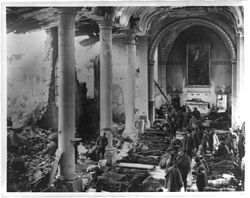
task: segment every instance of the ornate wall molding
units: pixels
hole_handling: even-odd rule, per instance
[[[231,57],[231,59],[236,59],[236,51],[233,42],[227,33],[218,25],[208,20],[197,18],[189,18],[187,19],[182,19],[174,22],[164,27],[156,37],[151,44],[149,48],[149,60],[153,60],[154,56],[155,49],[166,35],[171,38],[170,41],[169,45],[167,41],[167,45],[169,50],[170,51],[174,42],[180,33],[184,30],[190,27],[198,25],[206,27],[211,29],[218,33],[221,38],[223,41]]]
[[[230,66],[232,65],[232,61],[230,60],[211,60],[210,64],[213,66]],[[173,61],[165,61],[167,62],[161,61],[165,63],[167,63],[165,64],[169,66],[180,65],[185,65],[187,64],[185,60],[177,60]]]
[[[229,60],[218,60],[214,61],[211,61],[211,65],[214,66],[231,66],[232,64],[233,63]]]
[[[186,61],[184,60],[178,60],[174,61],[167,61],[167,65],[169,66],[176,65],[186,65]]]
[[[211,63],[212,66],[230,66],[232,65],[232,61],[230,60],[212,60]],[[168,61],[167,60],[166,65],[170,66],[179,65],[186,65],[186,61],[184,60],[177,60],[175,61]]]

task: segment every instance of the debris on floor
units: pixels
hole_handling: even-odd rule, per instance
[[[118,124],[115,128],[119,130],[114,136],[114,146],[117,152],[115,164],[109,164],[106,159],[98,161],[95,159],[96,151],[95,140],[83,142],[78,145],[78,159],[75,166],[75,170],[81,180],[83,192],[156,192],[167,191],[164,187],[166,168],[171,160],[171,153],[177,153],[182,152],[183,138],[186,134],[185,129],[179,129],[176,133],[176,138],[170,140],[169,133],[158,128],[147,130],[139,135],[138,141],[134,143],[127,139],[123,139],[121,135],[121,128]],[[48,130],[44,130],[39,128],[27,128],[21,131],[13,131],[10,127],[8,130],[8,156],[7,187],[8,192],[20,192],[65,191],[64,184],[59,181],[51,186],[48,185],[55,157],[48,152],[44,152],[49,146],[51,141],[56,142],[57,135]],[[230,158],[218,159],[209,152],[203,156],[208,167],[207,174],[207,185],[203,191],[240,191],[244,189],[242,169],[236,159]],[[187,191],[197,191],[195,169],[196,162],[193,158],[191,164],[191,169],[187,177]],[[219,139],[225,139],[227,135],[222,129],[215,132],[218,134]]]

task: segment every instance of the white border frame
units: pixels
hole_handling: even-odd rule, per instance
[[[1,159],[0,163],[1,169],[1,197],[53,197],[130,197],[222,197],[249,197],[249,177],[248,173],[249,169],[247,165],[249,165],[249,152],[246,152],[246,175],[245,182],[246,184],[244,192],[221,192],[217,193],[213,192],[203,193],[199,192],[177,193],[62,193],[6,193],[6,159],[7,154],[6,149],[7,147],[5,139],[7,134],[6,128],[7,102],[7,88],[6,84],[7,80],[6,57],[7,57],[6,50],[6,30],[5,26],[6,15],[5,6],[98,6],[102,5],[109,6],[114,6],[114,2],[115,2],[115,6],[240,6],[240,5],[244,6],[244,18],[245,22],[244,26],[245,32],[244,36],[245,42],[245,68],[246,72],[245,75],[249,74],[250,66],[249,68],[250,63],[247,57],[249,50],[249,39],[250,33],[249,29],[250,11],[249,0],[197,0],[174,0],[170,1],[166,0],[153,1],[149,0],[126,1],[118,0],[115,1],[106,0],[97,1],[93,0],[84,1],[80,0],[75,0],[71,2],[63,0],[45,1],[28,0],[24,1],[20,0],[1,0],[1,57],[1,65],[0,69],[1,81],[0,88],[1,96],[0,100],[1,104],[0,108],[1,112]],[[247,101],[250,97],[249,93],[250,93],[249,87],[245,87],[246,91],[244,104],[246,104],[246,111],[250,110]],[[248,131],[246,134],[246,150],[249,150],[248,137]],[[246,78],[246,85],[250,85],[250,78]],[[249,121],[246,119],[246,132],[249,129],[248,125]]]

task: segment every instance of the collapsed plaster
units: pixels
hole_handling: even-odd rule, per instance
[[[35,33],[17,35],[11,33],[7,35],[7,43],[8,41],[7,54],[8,58],[7,65],[7,97],[8,105],[7,110],[8,116],[12,118],[13,127],[20,127],[31,122],[32,123],[40,119],[44,112],[48,98],[48,89],[52,70],[50,60],[48,57],[48,47],[50,42],[50,38],[44,31],[34,32]]]
[[[31,124],[36,124],[40,127],[47,129],[52,128],[57,129],[58,123],[58,42],[58,33],[57,26],[46,30],[27,34],[9,34],[8,69],[8,117],[11,117],[15,127],[19,128]],[[80,133],[91,130],[97,131],[99,127],[99,113],[100,71],[99,48],[99,42],[92,47],[83,47],[78,43],[83,39],[77,36],[75,40],[76,44],[76,127]],[[123,52],[114,63],[115,73],[120,77],[113,80],[112,90],[113,100],[112,110],[113,114],[113,120],[116,122],[125,122],[123,90],[124,80],[125,77],[123,71],[125,68],[126,64],[119,65],[117,62],[122,63],[119,58],[126,53],[126,46],[122,46],[119,50]],[[91,123],[98,127],[86,126]],[[113,50],[113,56],[116,56],[116,50]],[[16,42],[20,44],[18,48]]]
[[[58,108],[56,102],[56,98],[57,93],[56,82],[57,75],[56,74],[56,67],[58,56],[58,29],[56,28],[52,28],[46,31],[50,39],[48,54],[49,58],[51,61],[51,78],[49,86],[49,93],[46,110],[42,118],[38,121],[38,125],[43,128],[57,128],[58,122]]]
[[[24,35],[19,35],[10,34],[8,35],[16,38],[12,41],[8,41],[15,51],[11,52],[8,51],[8,116],[12,117],[16,123],[23,119],[29,120],[29,115],[35,115],[40,117],[35,119],[42,128],[57,128],[57,83],[56,83],[57,58],[58,54],[57,27],[45,31],[41,31]],[[76,83],[76,119],[77,123],[83,122],[84,117],[90,117],[91,110],[86,110],[86,100],[92,101],[90,106],[97,115],[99,111],[100,73],[99,47],[99,42],[89,47],[83,47],[80,43],[86,36],[75,37],[76,56],[76,74],[77,78]],[[114,122],[125,122],[124,113],[125,111],[124,102],[125,78],[127,61],[126,42],[114,37],[112,47],[113,69],[113,76],[112,95],[113,101],[112,108]],[[149,41],[147,36],[139,36],[137,46],[137,60],[135,68],[136,78],[136,90],[135,107],[136,119],[141,115],[148,115],[148,82],[146,81],[148,73],[148,45]],[[183,73],[183,67],[185,67],[185,52],[183,57],[177,57],[173,55],[175,50],[179,51],[178,40],[170,54],[167,66],[166,88],[169,86],[182,89],[183,85],[182,79]],[[231,71],[230,66],[225,65],[213,66],[212,67],[217,68],[214,74],[219,86],[229,82],[230,86],[231,77],[221,78],[221,73],[227,75],[231,75]],[[218,65],[222,61],[228,60],[228,56],[222,59],[216,59]],[[25,47],[21,44],[17,48],[15,43],[25,43]],[[96,125],[99,125],[99,118],[95,117]],[[225,52],[224,46],[219,48],[223,48],[217,52]],[[174,67],[170,67],[172,61],[176,61]],[[218,56],[225,56],[218,53]],[[85,82],[86,90],[84,87]]]
[[[43,31],[27,34],[9,34],[8,37],[8,80],[7,84],[8,88],[8,117],[12,117],[13,127],[19,128],[31,124],[36,124],[44,129],[53,128],[57,129],[58,121],[58,81],[57,83],[58,76],[57,72],[58,66],[58,31],[56,27]],[[84,110],[84,104],[86,104],[86,96],[87,90],[84,89],[84,85],[76,78],[76,121],[79,123]]]

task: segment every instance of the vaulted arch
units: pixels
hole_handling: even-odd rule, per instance
[[[166,43],[162,46],[165,46],[165,50],[167,50],[167,54],[169,54],[170,50],[176,39],[182,31],[193,26],[198,26],[196,25],[203,26],[209,28],[213,30],[219,35],[226,47],[229,53],[232,60],[236,60],[236,54],[235,45],[230,37],[224,29],[215,23],[208,20],[197,18],[190,18],[188,19],[182,19],[174,22],[170,24],[163,28],[160,32],[155,38],[151,44],[149,48],[149,61],[153,61],[155,51],[158,45],[163,42],[163,38],[169,38],[165,41]]]

